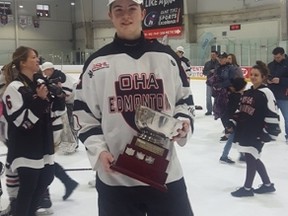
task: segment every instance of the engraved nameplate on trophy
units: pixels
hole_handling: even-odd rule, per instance
[[[172,137],[177,135],[177,130],[182,128],[182,122],[166,114],[158,112],[144,106],[140,106],[136,109],[135,118],[135,122],[140,132],[137,136],[134,136],[130,144],[127,144],[122,154],[120,154],[115,163],[110,168],[121,173],[136,179],[162,191],[168,191],[165,184],[168,174],[165,172],[170,161],[166,160],[169,150],[165,148],[165,145]]]

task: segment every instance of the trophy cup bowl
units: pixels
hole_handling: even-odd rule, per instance
[[[169,150],[165,148],[165,146],[173,136],[178,134],[177,130],[182,128],[182,122],[168,115],[141,105],[137,107],[135,114],[135,122],[140,132],[137,136],[134,136],[130,144],[127,144],[122,154],[120,154],[115,163],[111,164],[111,169],[115,170],[121,173],[136,179],[152,186],[153,187],[162,191],[168,191],[165,183],[168,175],[166,171],[169,162],[166,158],[168,154]]]

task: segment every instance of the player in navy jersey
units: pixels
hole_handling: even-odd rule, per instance
[[[257,61],[255,66],[253,66],[250,75],[250,79],[253,85],[250,89],[244,92],[240,100],[239,112],[236,112],[233,117],[231,124],[235,131],[234,141],[239,143],[238,148],[239,151],[245,154],[246,164],[246,177],[244,186],[231,193],[232,196],[239,197],[254,196],[254,193],[261,194],[274,192],[275,188],[269,177],[264,164],[260,158],[260,154],[265,143],[275,139],[281,131],[279,127],[279,116],[277,112],[277,107],[275,98],[271,90],[264,84],[268,77],[269,71],[266,65],[262,61]],[[253,189],[252,185],[257,171],[258,175],[259,174],[263,184],[258,189]]]
[[[35,214],[40,197],[52,181],[54,176],[54,160],[53,156],[54,152],[54,147],[52,123],[54,118],[58,117],[58,115],[65,111],[65,105],[64,98],[59,95],[51,96],[45,83],[39,83],[35,80],[35,76],[39,70],[39,60],[37,51],[31,48],[21,46],[14,51],[12,58],[12,62],[6,65],[4,72],[6,87],[3,97],[4,109],[4,116],[8,125],[8,152],[6,165],[13,172],[17,170],[19,181],[19,189],[16,201],[16,211],[12,216],[29,216]]]

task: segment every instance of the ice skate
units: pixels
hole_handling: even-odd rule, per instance
[[[51,207],[52,207],[52,203],[50,198],[49,189],[47,189],[41,198],[39,205],[37,208],[36,214],[37,216],[44,215],[49,215],[53,214],[53,211]]]

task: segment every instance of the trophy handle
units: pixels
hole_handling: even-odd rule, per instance
[[[136,107],[135,116],[135,123],[137,127],[141,132],[143,134],[148,134],[152,133],[153,134],[157,134],[157,136],[153,135],[158,139],[162,139],[164,140],[168,138],[171,139],[172,137],[177,135],[177,130],[182,128],[183,123],[179,120],[173,117],[161,112],[156,111],[144,106],[140,105]]]

